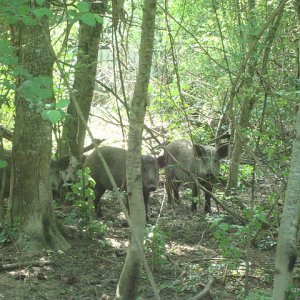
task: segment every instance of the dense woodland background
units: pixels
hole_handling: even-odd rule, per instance
[[[299,96],[300,74],[300,5],[298,0],[224,0],[176,0],[112,1],[0,0],[0,170],[1,174],[0,213],[0,287],[0,296],[7,299],[114,299],[163,299],[300,299],[297,234],[300,205],[300,146],[299,142],[300,128]],[[150,212],[151,224],[146,224],[141,191],[141,153],[159,157],[168,143],[183,138],[204,145],[230,144],[229,156],[221,163],[220,180],[214,188],[213,214],[203,213],[203,199],[193,199],[188,184],[180,190],[182,202],[173,206],[167,203],[164,186],[164,170],[160,170],[160,188],[151,194]],[[77,173],[81,180],[59,196],[51,194],[51,160],[71,155],[81,162],[85,146],[91,144],[98,149],[99,139],[102,144],[128,149],[127,166],[129,205],[132,221],[124,228],[124,205],[120,205],[112,194],[107,194],[103,202],[104,218],[96,218],[93,208],[93,181],[87,171]],[[189,209],[191,201],[200,201],[198,211],[193,215]],[[9,197],[5,197],[4,186],[8,176],[10,183]],[[13,150],[7,158],[6,150]]]

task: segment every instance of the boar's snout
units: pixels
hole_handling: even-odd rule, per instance
[[[61,186],[66,186],[70,185],[78,180],[76,173],[79,164],[77,159],[73,156],[66,156],[56,160],[51,160],[51,171],[52,189],[58,191]]]
[[[143,188],[149,192],[155,191],[157,189],[159,180],[158,168],[157,167],[157,162],[155,158],[149,155],[142,155],[142,174]]]

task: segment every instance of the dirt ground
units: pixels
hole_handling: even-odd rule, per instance
[[[8,264],[30,262],[25,266],[19,266],[9,270],[0,270],[0,299],[113,299],[120,274],[125,258],[128,235],[129,230],[125,226],[118,204],[108,198],[103,203],[103,221],[108,229],[104,239],[110,246],[103,247],[103,238],[90,237],[74,226],[67,226],[67,239],[72,247],[67,251],[44,251],[40,256],[30,257],[24,253],[18,252],[14,245],[3,245],[0,249],[0,264]],[[196,215],[191,215],[188,201],[184,200],[180,206],[172,207],[165,205],[159,219],[159,227],[165,235],[166,243],[166,253],[163,264],[154,263],[151,254],[147,251],[148,261],[153,270],[154,278],[163,300],[173,299],[189,299],[203,289],[211,276],[215,279],[210,291],[211,299],[244,299],[243,290],[245,284],[245,247],[235,240],[235,246],[240,248],[242,256],[236,259],[234,267],[222,256],[219,247],[203,211],[203,206],[199,209]],[[267,249],[251,248],[249,254],[251,258],[250,267],[250,273],[248,285],[252,293],[250,299],[264,299],[261,294],[270,294],[272,286],[275,251],[274,246]],[[160,206],[163,192],[160,190],[154,193],[150,204],[151,220],[155,222],[160,210]],[[154,299],[153,292],[144,270],[141,285],[141,299]],[[50,261],[48,266],[35,266],[31,261]],[[63,207],[66,211],[70,212],[70,207]],[[61,207],[56,213],[62,214]],[[216,208],[214,215],[217,216]]]

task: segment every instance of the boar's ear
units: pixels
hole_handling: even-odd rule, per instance
[[[94,142],[89,145],[83,148],[85,149],[83,151],[84,153],[89,151],[95,148],[95,144],[97,144],[98,147],[104,140],[105,142],[105,139],[100,139],[102,140],[98,139],[94,139]]]
[[[164,168],[166,165],[166,159],[165,155],[161,155],[163,156],[159,156],[157,159],[157,161],[159,168]]]
[[[227,157],[229,148],[229,144],[222,144],[224,145],[220,145],[217,149],[217,155],[219,159]]]
[[[205,152],[206,152],[204,147],[200,145],[196,144],[193,145],[196,156],[200,157],[204,157],[205,156]]]

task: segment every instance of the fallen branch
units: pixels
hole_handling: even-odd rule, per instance
[[[0,264],[0,271],[6,270],[10,270],[17,269],[28,266],[45,266],[55,264],[51,261],[31,261],[27,262],[20,262],[8,264]]]

